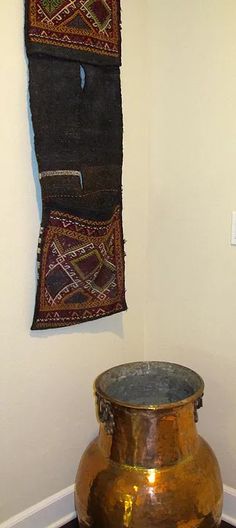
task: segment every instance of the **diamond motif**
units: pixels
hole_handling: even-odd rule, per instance
[[[58,265],[53,270],[48,273],[46,280],[46,287],[50,295],[53,299],[58,295],[58,293],[71,283],[71,280],[67,273]]]
[[[50,14],[51,14],[62,4],[64,0],[42,0],[42,5],[45,10]]]
[[[87,11],[87,16],[92,18],[94,22],[98,27],[100,31],[104,31],[111,19],[111,10],[106,1],[104,0],[88,0],[84,3],[84,7]]]
[[[83,303],[89,299],[89,296],[84,294],[84,292],[80,290],[77,291],[71,294],[67,297],[66,298],[64,302],[66,303],[64,304],[76,304],[78,305]]]
[[[75,259],[71,261],[71,263],[82,279],[87,279],[94,275],[100,268],[102,264],[102,260],[101,256],[97,250],[95,250],[90,253],[84,256]]]
[[[93,285],[97,290],[101,292],[105,291],[110,285],[113,281],[115,277],[115,267],[112,266],[107,264],[108,263],[103,263],[103,264],[98,274],[93,283]]]

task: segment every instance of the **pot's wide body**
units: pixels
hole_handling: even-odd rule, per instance
[[[98,438],[89,445],[81,460],[76,480],[76,505],[81,528],[211,528],[220,526],[222,507],[222,483],[218,464],[213,452],[206,442],[198,435],[196,430],[197,410],[201,405],[204,386],[202,379],[194,372],[184,367],[170,363],[156,362],[143,362],[123,365],[109,370],[97,378],[95,385],[100,430]]]

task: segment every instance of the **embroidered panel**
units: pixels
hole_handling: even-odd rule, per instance
[[[29,0],[28,15],[28,37],[30,42],[77,50],[108,57],[119,58],[120,54],[120,22],[119,18],[120,8],[120,4],[119,0]]]
[[[126,306],[124,295],[124,266],[123,239],[120,207],[117,207],[110,221],[99,221],[85,220],[73,215],[58,211],[51,211],[48,224],[44,229],[39,245],[40,257],[38,292],[34,320],[32,329],[44,329],[65,326],[99,318],[125,310]]]

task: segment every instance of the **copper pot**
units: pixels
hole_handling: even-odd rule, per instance
[[[198,409],[202,404],[204,384],[200,376],[186,367],[170,363],[158,362],[141,362],[117,366],[103,373],[96,379],[95,388],[100,429],[98,438],[91,443],[82,457],[76,480],[76,505],[81,528],[201,528],[219,527],[222,509],[222,483],[218,464],[213,452],[206,442],[198,435],[196,427]]]

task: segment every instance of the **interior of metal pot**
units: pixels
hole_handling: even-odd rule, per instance
[[[186,399],[194,395],[203,389],[204,385],[202,378],[196,373],[186,367],[172,363],[160,362],[140,362],[136,363],[131,363],[115,367],[105,372],[98,377],[95,383],[96,389],[101,392],[109,398],[116,400],[125,404],[145,406],[158,406],[166,404],[172,404]]]

